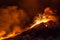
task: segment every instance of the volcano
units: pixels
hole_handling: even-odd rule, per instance
[[[8,21],[8,23],[11,22],[14,24],[9,26],[6,25],[6,27],[2,25],[2,26],[6,28],[4,30],[6,30],[7,32],[4,31],[6,33],[2,34],[3,32],[1,33],[2,35],[1,35],[0,40],[2,39],[2,40],[7,39],[7,40],[34,40],[37,39],[37,40],[41,40],[40,38],[47,39],[47,38],[54,38],[55,37],[56,38],[57,34],[59,35],[60,32],[59,29],[57,25],[58,25],[58,17],[56,16],[55,13],[52,11],[50,7],[45,8],[44,13],[40,13],[40,12],[36,14],[36,16],[33,18],[33,22],[32,23],[30,23],[30,25],[27,25],[27,27],[25,28],[24,29],[22,27],[24,27],[25,26],[25,17],[29,17],[24,14],[24,11],[23,10],[18,11],[16,13],[15,12],[9,16],[8,16],[10,14],[8,13],[4,16],[4,15],[0,17],[3,17],[1,18],[3,21],[7,21],[3,19],[2,18],[9,19]],[[14,11],[15,9],[17,10],[16,7],[14,5],[11,10],[13,9]],[[20,14],[22,15],[23,19],[19,19],[19,18],[22,18],[20,17]],[[5,16],[8,17],[8,18],[5,18]],[[8,31],[8,27],[10,30]],[[6,22],[4,25],[7,24]],[[11,18],[11,15],[12,15],[12,18]],[[12,28],[10,29],[10,27]],[[3,30],[3,29],[0,29]],[[5,13],[5,11],[4,12]],[[20,12],[21,11],[21,13]],[[27,22],[27,20],[26,21]],[[22,23],[22,22],[24,22]],[[23,24],[21,25],[21,24]],[[10,30],[12,30],[10,31]],[[7,33],[7,32],[9,32]],[[14,7],[15,7],[15,8]],[[7,9],[8,9],[8,8]],[[9,10],[10,10],[10,9]],[[3,11],[3,10],[2,11]],[[15,15],[14,14],[15,14]],[[25,15],[25,16],[24,15]],[[23,16],[24,16],[24,17]],[[10,19],[9,18],[10,18]],[[14,19],[13,18],[14,18]],[[11,19],[11,20],[10,19]],[[12,19],[13,19],[13,20]],[[11,20],[12,20],[12,21]],[[2,22],[1,22],[2,23]],[[20,23],[21,22],[21,23]],[[28,24],[28,23],[27,23]],[[7,29],[7,30],[6,29]],[[55,35],[56,35],[56,36]]]
[[[59,7],[60,3],[60,0],[50,0],[52,1],[47,0],[43,1],[45,0],[1,0],[0,3],[0,7],[1,5],[0,10],[0,40],[60,40],[60,5]]]
[[[7,39],[8,40],[60,40],[60,28],[56,27],[58,26],[55,27],[55,23],[53,26],[51,24],[49,29],[49,25],[47,28],[45,25],[45,23],[42,23],[35,26],[35,27],[29,30],[24,32],[17,36],[13,38]],[[55,22],[51,22],[53,23]]]

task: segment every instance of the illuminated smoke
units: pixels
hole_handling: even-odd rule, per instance
[[[0,20],[0,33],[1,35],[0,35],[0,39],[3,40],[3,39],[11,38],[11,37],[13,38],[14,37],[20,34],[23,32],[35,27],[34,26],[38,25],[38,24],[40,24],[40,23],[45,23],[51,20],[51,19],[52,21],[57,22],[57,19],[56,16],[52,15],[52,14],[54,14],[52,10],[50,10],[50,8],[47,8],[45,9],[43,14],[39,14],[35,17],[34,22],[32,23],[32,25],[30,25],[27,27],[25,26],[27,28],[24,28],[24,24],[30,20],[28,15],[26,14],[24,10],[18,9],[18,7],[17,6],[8,6],[9,7],[3,8],[1,9],[1,14],[0,14],[1,16],[0,17],[1,20]],[[46,28],[48,25],[46,25]],[[23,28],[24,28],[24,29]]]
[[[16,6],[9,6],[5,8],[1,8],[0,11],[1,11],[0,18],[0,32],[1,36],[0,34],[0,39],[4,39],[8,38],[13,37],[23,32],[24,31],[26,30],[23,30],[25,22],[26,20],[28,23],[29,19],[27,15],[24,11],[25,10],[18,9],[18,7]]]

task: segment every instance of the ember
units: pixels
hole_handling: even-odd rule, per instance
[[[37,25],[41,23],[46,23],[49,21],[57,22],[57,17],[51,14],[54,14],[52,10],[49,9],[51,8],[47,8],[45,9],[43,14],[40,14],[35,18],[34,23],[31,27],[32,28]],[[46,28],[48,25],[46,24]]]

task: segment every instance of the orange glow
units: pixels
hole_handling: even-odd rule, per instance
[[[45,23],[52,20],[54,22],[56,22],[56,20],[55,16],[47,16],[46,18],[46,14],[45,16],[42,16],[42,18],[37,17],[37,18],[34,22],[34,24],[30,27],[32,28],[37,25],[41,23]],[[47,25],[46,26],[47,28]]]
[[[19,27],[14,27],[13,32],[9,33],[8,35],[4,37],[0,37],[0,40],[7,39],[7,38],[11,38],[12,36],[12,38],[18,35],[19,33],[20,35],[21,29],[20,31]],[[1,33],[3,34],[5,32]],[[2,35],[1,35],[1,36],[2,36]]]
[[[37,25],[41,23],[45,23],[49,21],[51,19],[47,19],[46,16],[41,17],[40,15],[39,18],[38,16],[34,22],[34,24],[30,27],[32,28]]]
[[[19,10],[18,11],[17,6],[9,6],[5,8],[3,8],[1,9],[0,20],[1,18],[0,23],[0,40],[3,40],[8,38],[12,38],[25,31],[27,29],[23,30],[22,27],[22,23],[21,22],[24,22],[21,20],[25,20],[27,18],[27,14],[23,11],[25,10]],[[21,23],[20,25],[17,24]],[[8,31],[8,35],[7,33]],[[19,20],[19,18],[20,18],[20,19]],[[12,25],[12,26],[11,27],[11,25]]]
[[[56,22],[57,19],[56,18],[53,14],[52,16],[53,12],[49,9],[51,8],[47,8],[45,9],[43,14],[38,14],[38,16],[36,16],[34,21],[32,25],[29,25],[31,26],[24,29],[21,28],[22,23],[21,25],[18,25],[20,21],[21,24],[23,19],[24,20],[25,20],[27,16],[28,19],[28,17],[24,12],[23,10],[17,10],[17,7],[14,6],[10,7],[11,6],[7,7],[6,9],[2,9],[2,14],[3,12],[2,16],[0,16],[1,21],[0,19],[1,23],[0,21],[0,40],[3,40],[8,38],[12,38],[22,33],[23,32],[28,30],[32,28],[41,23],[45,23],[51,20],[55,22]],[[10,31],[10,26],[14,23],[13,28],[11,33]],[[49,25],[44,25],[47,27]],[[8,34],[7,33],[8,30],[9,33]],[[8,35],[4,36],[6,34],[7,34]],[[13,9],[13,13],[12,11]],[[19,20],[19,18],[20,18],[20,19]],[[3,28],[2,29],[2,27],[3,27]]]
[[[51,8],[47,8],[45,9],[43,14],[39,14],[36,18],[36,21],[35,19],[33,23],[35,24],[31,25],[30,29],[31,28],[32,28],[37,25],[41,23],[45,23],[49,21],[57,22],[57,18],[53,15],[51,14],[54,14],[52,10],[49,9]],[[47,27],[49,25],[46,24],[45,26]]]

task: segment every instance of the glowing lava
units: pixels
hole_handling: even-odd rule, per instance
[[[3,36],[3,32],[4,33],[3,31],[0,35],[0,37],[1,35],[0,40],[8,39],[6,38],[12,38],[20,34],[21,31],[19,27],[14,27],[13,31],[7,35],[5,36]]]
[[[37,15],[37,16],[35,17],[35,19],[32,25],[30,25],[31,26],[23,30],[23,29],[20,28],[21,27],[16,25],[14,27],[13,29],[12,32],[9,32],[8,34],[6,33],[7,32],[2,30],[2,31],[0,31],[0,40],[3,40],[8,38],[11,38],[12,37],[12,38],[20,34],[21,33],[25,31],[26,31],[36,26],[37,25],[41,23],[45,23],[52,20],[53,21],[56,22],[57,19],[56,19],[56,16],[53,15],[54,14],[53,11],[50,8],[47,8],[45,9],[43,14],[40,13],[40,14]],[[5,14],[6,16],[3,15],[5,19],[8,19],[8,22],[6,23],[5,24],[3,23],[4,25],[3,26],[7,29],[7,31],[9,31],[9,29],[8,29],[11,23],[12,24],[13,22],[16,24],[20,22],[20,20],[18,20],[18,17],[20,12],[20,16],[22,16],[22,17],[20,17],[20,19],[25,20],[24,18],[26,17],[24,15],[26,15],[22,12],[22,15],[19,10],[16,9],[16,7],[12,7],[12,9],[4,9],[5,11],[4,11],[4,14],[6,11],[7,15]],[[9,10],[11,11],[13,9],[13,10],[16,10],[13,13],[11,13],[13,15],[13,17],[11,17],[9,15],[8,12],[7,12]],[[46,25],[46,27],[49,25]],[[5,34],[7,34],[6,36]],[[8,24],[8,25],[5,25]],[[4,21],[6,21],[4,20]],[[7,11],[6,10],[7,10]],[[19,11],[19,12],[18,12]],[[8,15],[8,16],[7,16]],[[24,17],[23,16],[24,16]],[[5,18],[6,17],[6,18]],[[22,18],[23,18],[23,19]],[[2,24],[2,23],[1,23]],[[6,27],[5,27],[6,26]],[[5,36],[4,35],[5,35]]]
[[[57,20],[56,16],[52,15],[54,14],[52,10],[49,8],[47,8],[45,9],[43,14],[39,14],[39,15],[35,17],[35,19],[33,23],[35,23],[29,28],[32,28],[37,25],[41,23],[47,23],[49,21],[57,22]],[[44,25],[47,27],[49,25]]]

